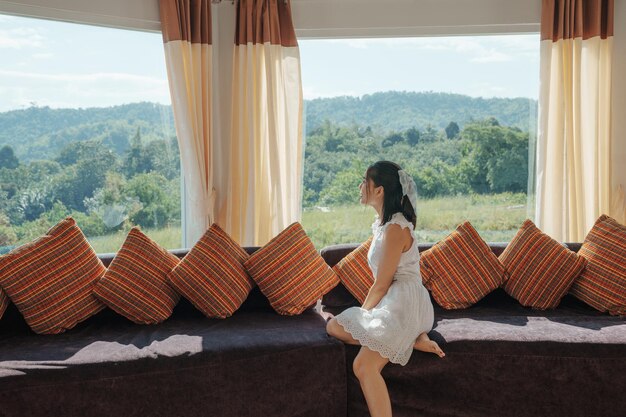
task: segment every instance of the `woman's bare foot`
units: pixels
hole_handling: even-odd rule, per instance
[[[414,345],[414,348],[421,351],[433,353],[437,355],[442,358],[446,355],[435,341],[429,339],[428,335],[425,333],[421,333],[418,337]]]

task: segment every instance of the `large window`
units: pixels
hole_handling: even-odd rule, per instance
[[[360,242],[367,238],[375,211],[358,205],[358,185],[367,166],[380,159],[396,161],[416,180],[419,194],[417,228],[419,241],[435,242],[446,236],[461,222],[469,219],[486,241],[510,241],[525,218],[533,216],[532,158],[536,129],[539,64],[539,35],[518,35],[320,40],[300,40],[305,106],[306,149],[304,174],[303,223],[318,248],[335,243]]]
[[[0,15],[0,53],[2,57],[0,72],[0,253],[41,235],[62,218],[72,215],[98,253],[118,251],[130,227],[138,225],[151,237],[166,248],[181,247],[180,208],[180,171],[179,154],[170,106],[161,33],[149,33],[11,16]]]

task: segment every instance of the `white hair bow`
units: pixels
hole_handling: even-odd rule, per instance
[[[401,184],[403,196],[407,196],[412,206],[414,211],[416,212],[417,194],[416,185],[413,179],[407,172],[403,170],[399,170],[398,172],[400,184]]]

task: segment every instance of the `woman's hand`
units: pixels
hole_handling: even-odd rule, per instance
[[[405,243],[406,237],[400,225],[390,223],[384,231],[381,249],[381,260],[377,272],[374,283],[370,289],[366,298],[362,306],[363,309],[370,310],[377,305],[387,292],[393,280]]]

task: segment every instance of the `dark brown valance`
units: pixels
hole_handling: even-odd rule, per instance
[[[555,42],[561,39],[569,39],[578,38],[587,39],[598,36],[604,39],[613,36],[614,4],[614,0],[543,0],[541,22],[541,41],[550,39]]]
[[[297,42],[291,16],[290,2],[282,0],[239,0],[237,7],[237,19],[235,37],[235,45],[243,45],[249,43],[257,44],[268,43],[290,47],[297,46]]]
[[[210,0],[160,0],[160,16],[164,43],[177,40],[183,40],[195,43],[211,44],[211,4]]]

